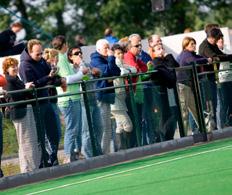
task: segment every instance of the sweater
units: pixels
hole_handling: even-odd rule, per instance
[[[186,50],[183,50],[177,57],[177,61],[180,65],[180,67],[191,66],[191,63],[204,64],[208,63],[208,62],[207,58],[204,57],[196,54],[195,52],[191,52]],[[191,70],[187,69],[189,70],[185,70],[177,72],[177,77],[180,82],[185,84],[186,82],[187,81],[191,79]],[[198,72],[200,72],[200,66],[198,69]]]

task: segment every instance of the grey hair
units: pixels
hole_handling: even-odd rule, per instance
[[[133,34],[131,34],[128,39],[130,41],[131,41],[133,37],[137,37],[141,38],[141,36],[139,34],[135,33]]]
[[[108,44],[109,46],[109,42],[105,39],[99,39],[96,43],[96,50],[98,51],[104,46],[102,45]]]

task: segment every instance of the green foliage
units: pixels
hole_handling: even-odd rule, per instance
[[[16,136],[16,131],[14,127],[12,122],[8,119],[4,118],[3,121],[3,156],[12,156],[13,154],[17,154],[18,150],[18,144]]]

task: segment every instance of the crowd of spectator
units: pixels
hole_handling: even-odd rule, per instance
[[[111,28],[105,29],[104,37],[96,41],[96,51],[90,55],[90,64],[84,62],[81,47],[86,44],[82,36],[76,36],[76,45],[69,47],[65,37],[61,35],[54,37],[51,43],[51,48],[43,49],[42,43],[36,39],[31,39],[25,44],[15,45],[15,34],[22,28],[21,23],[11,25],[11,29],[0,33],[0,56],[5,56],[2,66],[6,82],[0,82],[7,102],[16,102],[21,101],[21,103],[9,107],[9,116],[13,123],[16,130],[20,168],[22,173],[45,167],[55,166],[60,163],[57,155],[61,138],[61,116],[64,120],[64,158],[63,163],[68,163],[85,158],[90,158],[96,155],[108,154],[120,150],[163,141],[173,139],[182,114],[185,130],[189,128],[193,134],[200,132],[199,119],[195,102],[194,89],[191,70],[179,71],[176,75],[175,68],[182,67],[192,67],[194,63],[203,64],[197,68],[202,89],[207,88],[209,93],[202,92],[204,111],[210,119],[209,131],[232,125],[232,107],[230,101],[229,87],[228,83],[222,85],[223,92],[218,95],[217,83],[218,79],[214,71],[220,69],[220,61],[232,61],[231,55],[223,54],[223,35],[218,25],[210,24],[206,26],[206,38],[200,45],[198,54],[196,54],[196,42],[194,38],[187,36],[182,41],[182,51],[175,60],[171,53],[166,53],[161,37],[155,34],[148,37],[148,51],[142,50],[141,38],[140,34],[132,34],[120,40],[114,36]],[[2,154],[2,113],[0,119],[0,151]],[[13,57],[16,54],[20,54],[20,61]],[[181,113],[178,109],[178,100],[181,104]],[[179,100],[175,97],[175,91],[179,93]],[[42,98],[38,101],[28,101],[36,98]],[[23,92],[11,93],[16,90],[23,90]],[[211,74],[201,74],[207,71]],[[0,170],[0,177],[4,176]]]

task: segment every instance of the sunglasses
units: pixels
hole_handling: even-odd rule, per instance
[[[138,48],[141,47],[143,46],[141,44],[137,44],[137,45],[132,46]]]
[[[72,54],[73,55],[77,56],[82,55],[82,52],[80,51],[78,51]]]

